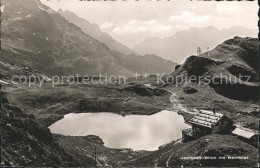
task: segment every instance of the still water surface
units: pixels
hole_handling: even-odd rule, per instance
[[[100,137],[104,142],[106,147],[115,148],[130,148],[134,150],[148,150],[150,151],[157,150],[159,146],[169,143],[180,138],[181,138],[181,130],[189,127],[184,121],[183,117],[175,112],[171,111],[164,110],[160,112],[153,115],[148,116],[142,115],[135,115],[123,116],[111,113],[101,112],[103,113],[81,113],[79,114],[71,113],[67,115],[62,119],[58,121],[49,127],[52,133],[65,135],[76,136],[96,135]]]

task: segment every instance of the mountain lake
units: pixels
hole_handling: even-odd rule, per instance
[[[159,146],[169,143],[182,137],[182,129],[190,128],[190,126],[185,123],[183,117],[176,112],[172,111],[164,110],[152,115],[130,115],[122,116],[117,114],[105,112],[93,113],[71,113],[64,116],[64,118],[56,122],[49,127],[52,133],[64,135],[75,136],[80,136],[95,135],[100,137],[104,142],[106,147],[113,148],[130,148],[134,150],[143,150],[152,151],[157,150]]]

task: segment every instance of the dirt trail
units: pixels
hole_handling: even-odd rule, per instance
[[[172,152],[173,149],[172,149],[170,150],[169,150],[161,154],[154,162],[154,167],[158,168],[156,167],[158,167],[159,160],[160,161],[165,154]]]
[[[173,92],[169,92],[172,94],[170,98],[170,100],[172,104],[172,109],[170,110],[177,111],[179,113],[183,113],[196,114],[197,112],[197,110],[195,109],[189,110],[185,107],[179,102],[179,98],[177,94]],[[163,157],[164,156],[169,153],[171,153],[171,154],[167,160],[165,164],[166,167],[169,167],[169,162],[171,158],[175,152],[172,151],[175,149],[171,149],[163,153],[157,158],[154,161],[154,167],[158,167],[158,164],[159,162]],[[181,149],[180,147],[179,151]]]
[[[167,160],[165,165],[167,166],[165,167],[170,167],[169,164],[170,161],[172,157],[175,153],[176,152],[180,150],[186,146],[184,146],[180,148],[176,151],[171,154]]]
[[[190,110],[188,109],[184,106],[178,101],[179,99],[178,95],[176,93],[172,92],[171,91],[172,95],[170,98],[170,100],[172,104],[172,110],[175,111],[182,113],[183,113],[195,114],[199,111],[195,109],[196,108]]]
[[[124,113],[124,111],[125,107],[128,101],[130,101],[132,98],[132,92],[129,97],[124,101],[122,107]]]

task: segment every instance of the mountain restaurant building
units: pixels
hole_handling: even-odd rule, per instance
[[[252,132],[246,131],[248,130],[244,130],[241,128],[237,128],[231,133],[239,139],[256,147],[258,147],[258,141],[259,135]]]
[[[192,128],[186,129],[182,131],[182,141],[185,142],[192,140],[197,139],[205,135],[212,134],[231,134],[233,129],[233,121],[225,115],[220,113],[216,113],[214,109],[213,110],[213,111],[204,110],[200,110],[193,118],[188,121],[189,124],[192,125]]]

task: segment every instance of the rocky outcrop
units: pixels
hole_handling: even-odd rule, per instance
[[[185,87],[183,88],[183,92],[185,92],[187,94],[193,94],[198,92],[195,88],[189,87]]]
[[[214,59],[209,58],[193,56],[190,56],[185,62],[182,67],[186,70],[188,76],[190,76],[194,75],[198,77],[203,75],[208,72],[213,64],[220,65],[221,63],[221,62],[213,60]]]
[[[134,93],[141,96],[161,96],[169,94],[170,93],[162,89],[156,88],[152,89],[140,84],[136,84],[134,85],[128,86],[118,89],[121,91],[126,91],[132,93]]]
[[[179,85],[181,86],[188,85],[192,84],[194,88],[200,88],[206,85],[211,87],[206,89],[212,88],[218,94],[231,99],[237,100],[241,100],[245,101],[252,100],[256,101],[258,98],[258,84],[259,80],[258,73],[258,47],[259,43],[257,39],[249,38],[245,38],[235,37],[235,38],[228,40],[221,44],[216,47],[212,50],[199,56],[190,56],[176,71],[171,74],[172,77],[176,79],[181,76],[184,78],[193,79],[184,81]],[[173,81],[172,86],[174,83],[174,79]]]

